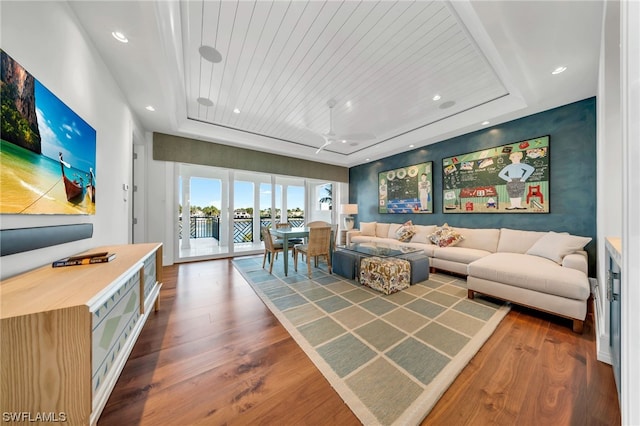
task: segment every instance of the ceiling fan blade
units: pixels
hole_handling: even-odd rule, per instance
[[[317,154],[324,149],[324,148],[332,143],[332,140],[327,139],[324,144],[317,149],[316,154]]]
[[[335,135],[333,129],[333,108],[336,104],[336,101],[334,99],[330,99],[327,103],[330,111],[330,124],[328,133],[322,135],[325,140],[325,143],[317,149],[316,154],[317,154],[334,141]]]

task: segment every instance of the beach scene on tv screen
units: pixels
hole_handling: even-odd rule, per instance
[[[57,214],[90,215],[95,214],[96,189],[96,131],[2,49],[1,54],[1,79],[2,111],[0,165],[0,214]]]

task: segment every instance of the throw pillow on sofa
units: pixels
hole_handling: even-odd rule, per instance
[[[592,238],[571,235],[567,233],[558,233],[551,231],[536,242],[526,253],[527,254],[546,258],[560,264],[565,256],[572,253],[583,249],[585,245],[589,243]]]
[[[396,233],[398,229],[402,226],[401,224],[393,223],[391,223],[389,228],[389,232],[388,233],[387,238],[394,239],[396,239],[397,238]]]
[[[411,219],[402,225],[396,232],[396,237],[399,241],[404,242],[408,242],[415,233],[415,229],[413,225]]]
[[[446,223],[442,227],[438,227],[435,232],[431,234],[430,239],[432,243],[441,247],[450,247],[454,246],[460,242],[464,237],[459,233],[453,229]]]
[[[431,244],[431,240],[429,238],[431,234],[435,231],[436,227],[435,225],[414,225],[416,233],[411,237],[411,243]]]

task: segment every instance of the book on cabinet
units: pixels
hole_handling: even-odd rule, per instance
[[[83,265],[102,263],[110,262],[116,258],[116,253],[112,252],[101,252],[99,253],[91,253],[85,256],[81,255],[74,256],[57,260],[52,263],[52,268],[61,267]]]

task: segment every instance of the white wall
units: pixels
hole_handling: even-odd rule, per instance
[[[622,425],[640,425],[640,366],[638,362],[640,355],[640,299],[640,212],[640,128],[640,1],[624,1],[621,5],[621,30],[620,34],[621,64],[621,95],[623,178],[623,254],[623,260],[621,284],[621,403]]]
[[[620,3],[616,1],[608,1],[605,6],[600,59],[599,82],[597,101],[598,121],[598,177],[597,181],[598,191],[597,221],[598,225],[598,293],[596,297],[597,309],[596,339],[598,360],[611,363],[611,355],[609,349],[609,307],[607,297],[607,259],[604,243],[606,237],[619,237],[623,236],[622,215],[622,185],[623,181],[622,154],[622,126],[620,98],[621,85],[620,74]]]
[[[0,272],[2,279],[50,262],[56,259],[101,245],[127,243],[130,235],[130,201],[126,201],[122,185],[126,183],[131,187],[132,134],[139,129],[122,93],[68,6],[66,2],[1,2],[1,47],[53,93],[93,127],[97,131],[96,198],[96,214],[92,216],[32,215],[1,215],[1,228],[5,229],[83,223],[94,223],[94,234],[92,238],[0,258]]]
[[[153,135],[149,132],[146,136],[146,194],[146,210],[145,225],[147,240],[151,242],[163,242],[163,266],[174,264],[174,235],[177,230],[177,207],[174,182],[175,164],[167,162],[153,160]]]
[[[640,309],[640,227],[640,167],[640,98],[640,1],[607,0],[605,22],[603,31],[598,98],[598,271],[602,314],[597,323],[597,339],[598,359],[607,361],[609,357],[608,309],[606,298],[606,253],[603,246],[604,237],[622,237],[621,319],[621,412],[623,425],[639,425],[640,419],[640,366],[637,361],[640,357]]]

